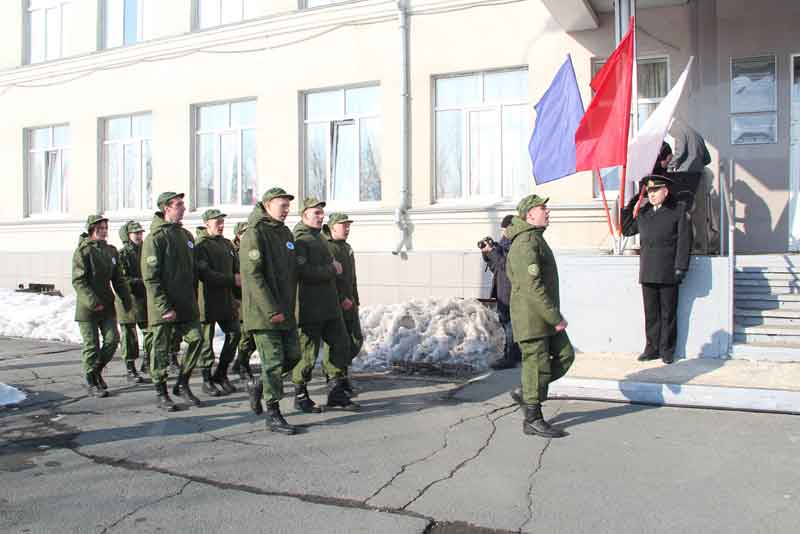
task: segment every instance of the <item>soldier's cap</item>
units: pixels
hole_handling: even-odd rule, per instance
[[[525,197],[518,203],[516,208],[519,216],[524,219],[529,211],[534,208],[538,206],[545,205],[549,200],[549,198],[544,198],[534,194]]]
[[[217,209],[212,208],[207,210],[202,214],[202,219],[204,223],[210,220],[215,219],[227,217],[227,214],[224,213]]]
[[[330,214],[328,222],[329,227],[339,223],[351,223],[354,221],[349,218],[347,214],[339,212],[335,212]]]
[[[126,223],[126,232],[130,234],[131,233],[135,233],[144,232],[144,229],[139,222],[131,220]]]
[[[286,198],[291,201],[295,198],[293,195],[289,194],[283,189],[279,187],[274,187],[267,190],[264,194],[262,198],[262,202],[267,202],[273,199],[278,198]]]
[[[656,189],[661,187],[674,185],[674,181],[666,176],[653,174],[655,175],[649,175],[644,177],[641,182],[641,186],[649,189],[651,188]]]
[[[245,221],[241,221],[237,223],[236,224],[234,228],[234,235],[238,235],[245,231],[248,227],[248,223]]]
[[[315,197],[306,197],[302,203],[300,212],[301,214],[307,209],[320,207],[324,208],[327,204],[323,201],[322,201]]]
[[[91,227],[103,221],[109,222],[107,218],[100,214],[92,214],[87,217],[86,229],[88,233],[91,231]]]
[[[184,198],[184,193],[179,193],[168,191],[170,192],[164,192],[159,195],[157,201],[157,205],[159,209],[163,211],[164,207],[174,198]]]

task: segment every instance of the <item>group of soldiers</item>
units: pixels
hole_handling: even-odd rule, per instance
[[[194,406],[203,406],[190,387],[191,374],[198,365],[203,378],[202,392],[210,396],[226,395],[237,391],[227,376],[232,363],[247,385],[251,409],[258,415],[266,411],[267,429],[284,434],[297,433],[280,412],[284,375],[288,374],[294,386],[294,407],[308,414],[322,411],[309,396],[308,387],[319,352],[323,349],[322,368],[328,382],[327,407],[358,410],[352,399],[356,394],[347,372],[354,357],[360,352],[363,342],[358,312],[359,302],[353,250],[347,242],[352,222],[344,213],[331,213],[325,225],[325,202],[307,197],[300,206],[301,220],[291,232],[285,224],[294,197],[281,188],[271,188],[256,204],[246,222],[237,223],[233,242],[223,236],[226,214],[216,209],[205,210],[196,237],[181,225],[186,207],[183,193],[162,192],[146,239],[141,224],[131,220],[120,229],[121,251],[107,243],[108,218],[91,214],[73,257],[72,280],[77,297],[76,317],[83,340],[83,368],[89,394],[101,398],[109,395],[102,373],[120,344],[119,323],[123,356],[130,382],[144,382],[134,365],[139,353],[137,326],[143,333],[144,361],[140,370],[148,370],[157,394],[157,406],[168,413],[178,410],[167,389],[168,370],[181,339],[187,345],[172,392]],[[226,336],[216,367],[213,342],[217,325]],[[255,350],[259,350],[261,377],[253,377],[248,361]]]

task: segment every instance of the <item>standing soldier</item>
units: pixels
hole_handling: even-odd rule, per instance
[[[78,323],[83,341],[82,359],[85,377],[89,394],[96,397],[108,397],[107,386],[102,377],[103,368],[110,362],[119,343],[119,337],[115,312],[115,292],[122,299],[124,310],[129,310],[132,306],[129,293],[120,273],[117,250],[106,242],[108,231],[108,220],[100,215],[90,215],[87,220],[87,232],[81,235],[78,246],[73,255],[72,270],[72,284],[76,294],[76,308],[75,319]],[[99,343],[102,336],[102,347]]]
[[[315,198],[305,198],[301,213],[301,221],[294,228],[297,251],[297,263],[299,287],[299,316],[300,344],[302,357],[292,371],[292,380],[295,385],[295,406],[305,412],[316,412],[320,410],[310,398],[307,389],[322,341],[331,347],[323,356],[323,369],[330,379],[327,406],[357,409],[358,405],[352,402],[346,390],[346,370],[352,349],[344,322],[335,279],[344,272],[342,264],[334,259],[321,235],[325,203]]]
[[[253,374],[250,365],[250,359],[253,353],[256,349],[254,340],[251,332],[246,329],[242,320],[241,303],[241,287],[238,292],[237,314],[240,318],[240,327],[241,335],[236,358],[232,367],[232,372],[239,374],[240,380],[249,386],[250,382],[253,378]],[[234,230],[235,236],[233,242],[234,250],[238,261],[240,261],[240,251],[241,239],[248,227],[248,223],[245,220],[236,224]]]
[[[348,333],[350,345],[349,357],[347,361],[347,369],[351,365],[352,361],[360,352],[364,342],[359,317],[359,300],[354,253],[352,248],[347,242],[352,222],[345,213],[331,213],[328,222],[322,232],[326,236],[329,249],[333,258],[342,265],[342,273],[336,277],[336,287],[346,329]],[[349,376],[344,376],[344,390],[352,397],[355,393]],[[325,349],[330,352],[330,345]]]
[[[122,299],[118,296],[116,300],[116,310],[121,329],[122,356],[127,368],[127,378],[129,382],[143,383],[144,379],[138,373],[135,366],[135,361],[139,354],[139,340],[137,330],[137,324],[143,335],[143,344],[144,354],[142,366],[143,372],[148,372],[152,345],[152,335],[147,326],[147,314],[146,293],[141,274],[141,253],[144,229],[137,221],[129,221],[120,228],[119,234],[123,246],[119,252],[119,267],[121,275],[131,295],[132,305],[131,310],[126,310]]]
[[[240,327],[234,303],[234,290],[240,286],[239,262],[232,243],[223,236],[225,214],[216,209],[208,209],[202,215],[206,230],[205,235],[199,238],[195,247],[199,284],[198,299],[203,332],[203,346],[200,364],[203,378],[203,392],[213,396],[232,393],[236,391],[227,376],[227,369],[234,357],[240,337]],[[213,341],[217,323],[225,334],[225,340],[220,353],[219,363],[212,377],[211,370],[214,360]],[[220,385],[221,392],[215,385]]]
[[[245,327],[252,335],[261,360],[261,380],[250,387],[250,403],[254,413],[262,413],[261,398],[265,398],[267,409],[267,428],[271,431],[291,435],[296,433],[296,428],[288,423],[281,413],[279,403],[283,396],[283,368],[291,368],[299,359],[297,329],[294,315],[297,292],[297,277],[294,239],[291,232],[284,223],[289,211],[290,202],[294,197],[281,188],[270,188],[254,207],[248,221],[248,229],[242,237],[240,254],[242,281],[242,316]]]
[[[151,376],[158,395],[158,407],[167,411],[176,411],[177,407],[169,397],[166,384],[170,350],[176,336],[182,338],[188,346],[173,393],[184,398],[196,406],[202,405],[190,389],[189,382],[192,372],[198,361],[202,347],[202,338],[196,294],[196,276],[194,256],[194,240],[191,234],[180,225],[185,210],[184,193],[166,192],[158,196],[157,204],[160,211],[154,214],[149,233],[144,242],[142,254],[142,273],[147,295],[148,315],[148,327],[152,329],[153,345]]]
[[[560,313],[559,286],[557,267],[554,256],[543,235],[549,223],[549,210],[546,205],[548,199],[532,194],[521,200],[517,207],[519,217],[514,217],[508,231],[511,246],[507,258],[506,269],[512,288],[510,305],[512,328],[522,353],[522,368],[521,373],[522,393],[512,392],[512,398],[521,404],[525,412],[523,432],[549,438],[563,437],[567,433],[550,425],[543,417],[541,406],[548,396],[548,387],[550,383],[564,376],[574,360],[574,351],[566,332],[567,322]]]

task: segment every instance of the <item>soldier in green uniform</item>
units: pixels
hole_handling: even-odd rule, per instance
[[[180,225],[186,208],[182,193],[166,192],[158,196],[157,204],[160,211],[154,214],[149,233],[144,242],[141,261],[142,273],[147,295],[148,324],[153,336],[153,347],[151,376],[157,392],[159,408],[174,412],[177,408],[167,393],[166,383],[170,349],[176,335],[183,339],[188,346],[173,393],[198,406],[203,405],[194,395],[189,386],[191,374],[199,359],[202,348],[202,337],[196,293],[196,271],[194,255],[194,237]]]
[[[231,241],[223,236],[225,219],[227,215],[216,209],[207,209],[202,216],[206,230],[205,235],[199,238],[195,247],[195,253],[199,281],[198,300],[203,331],[203,348],[199,365],[202,370],[204,393],[214,396],[236,392],[227,375],[227,370],[235,355],[240,338],[240,326],[234,303],[234,290],[240,286],[239,261]],[[225,334],[225,340],[220,353],[218,365],[212,377],[211,368],[215,359],[213,344],[215,329],[217,323]]]
[[[243,326],[243,321],[240,320],[241,328],[241,334],[237,356],[232,367],[232,372],[239,374],[240,380],[245,384],[249,385],[253,375],[250,365],[250,359],[253,353],[256,349],[252,333]],[[233,242],[234,250],[238,260],[240,248],[241,239],[248,227],[247,221],[236,223],[234,230],[235,236]],[[238,304],[239,316],[241,320],[241,288],[238,295]]]
[[[307,394],[307,385],[310,380],[322,342],[329,344],[330,350],[323,356],[323,368],[330,380],[327,403],[329,407],[357,409],[358,405],[352,402],[345,387],[346,371],[351,352],[350,337],[345,326],[336,285],[336,278],[343,273],[342,264],[334,259],[321,233],[323,223],[325,203],[315,198],[306,198],[302,206],[301,220],[294,228],[296,247],[299,290],[299,334],[302,357],[292,371],[292,380],[296,387],[295,407],[307,412],[318,410]]]
[[[350,346],[349,357],[347,362],[348,370],[354,358],[360,353],[364,341],[359,318],[359,300],[354,252],[351,246],[347,242],[349,235],[352,221],[345,213],[332,213],[323,229],[323,234],[327,239],[327,243],[332,257],[342,265],[342,273],[336,277],[336,284],[339,301],[349,338]],[[344,388],[351,397],[356,395],[349,376],[344,378]],[[325,349],[330,352],[330,345]]]
[[[124,310],[130,310],[132,306],[130,295],[120,273],[117,249],[106,242],[108,231],[108,220],[100,215],[90,215],[87,220],[86,232],[80,236],[79,244],[73,255],[72,266],[72,284],[76,294],[76,308],[75,319],[78,323],[83,341],[82,359],[84,373],[89,394],[96,397],[108,397],[107,386],[102,377],[103,368],[110,362],[119,343],[119,338],[115,310],[115,291],[122,301]]]
[[[139,375],[135,366],[135,362],[139,355],[139,339],[137,331],[137,325],[142,332],[144,355],[142,369],[149,369],[149,364],[152,345],[152,335],[147,326],[147,314],[146,295],[141,273],[141,252],[144,229],[137,221],[129,221],[119,229],[119,236],[123,244],[119,252],[119,267],[122,278],[132,298],[133,307],[126,311],[123,300],[118,296],[116,300],[116,311],[121,332],[121,340],[122,356],[127,368],[127,378],[129,382],[138,383],[144,383],[144,378]]]
[[[299,359],[297,328],[294,314],[297,294],[297,274],[294,237],[284,223],[289,211],[290,202],[294,197],[281,188],[270,188],[254,207],[248,221],[248,229],[242,236],[240,254],[242,285],[242,316],[245,328],[252,334],[261,359],[261,380],[254,383],[250,389],[250,404],[255,413],[260,414],[263,410],[261,403],[262,395],[266,402],[267,412],[267,428],[271,431],[290,435],[296,433],[296,428],[288,423],[281,414],[279,402],[283,396],[283,369],[292,367]]]
[[[507,258],[506,269],[512,288],[510,304],[512,327],[522,353],[522,367],[521,372],[522,392],[512,392],[512,397],[526,410],[522,432],[550,438],[566,436],[564,431],[550,425],[543,417],[541,405],[547,398],[549,384],[565,375],[574,360],[574,351],[566,332],[567,323],[560,312],[558,271],[554,256],[543,235],[549,223],[548,199],[530,194],[517,204],[518,217],[514,217],[508,231],[511,246]]]

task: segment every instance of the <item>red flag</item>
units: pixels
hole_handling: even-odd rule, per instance
[[[575,133],[576,149],[576,170],[590,170],[626,164],[629,132],[633,65],[633,38],[634,20],[632,17],[628,31],[614,52],[590,83],[595,95],[588,108]]]

